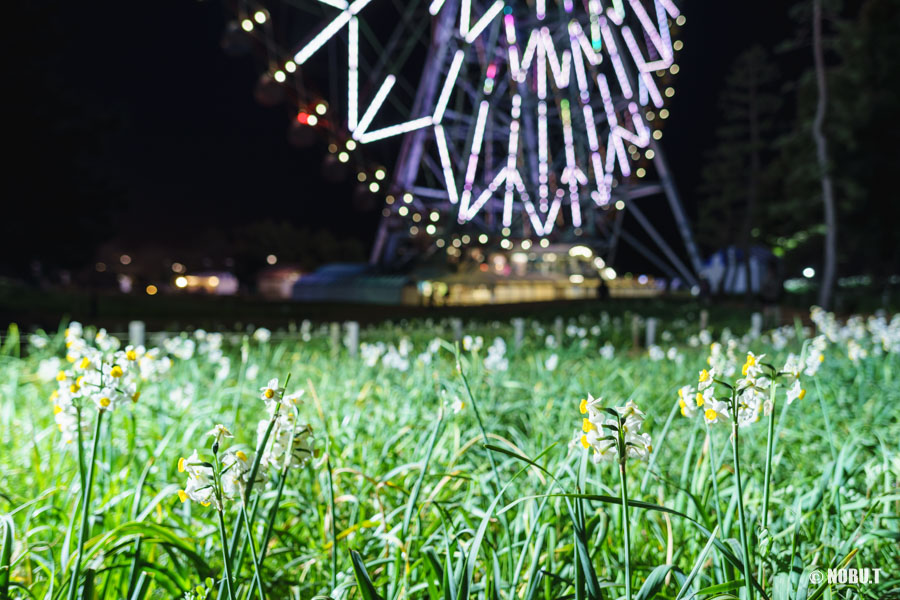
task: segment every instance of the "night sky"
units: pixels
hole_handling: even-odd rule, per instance
[[[10,222],[19,225],[6,231],[7,253],[12,242],[23,256],[45,231],[74,254],[91,260],[91,236],[100,235],[166,244],[264,219],[285,220],[301,227],[329,229],[339,236],[359,238],[368,247],[377,222],[377,212],[354,213],[350,183],[336,186],[320,176],[325,141],[303,150],[288,144],[289,108],[262,108],[252,94],[262,66],[252,57],[234,58],[224,55],[219,43],[229,16],[220,2],[162,0],[152,3],[115,2],[77,3],[17,3],[6,31],[8,145],[13,150],[7,181]],[[755,3],[751,11],[739,3],[683,1],[682,7],[688,19],[681,36],[685,46],[678,58],[681,70],[675,81],[676,92],[662,142],[689,212],[694,213],[704,150],[712,145],[717,116],[717,96],[729,64],[740,51],[756,42],[772,49],[791,29],[783,3],[773,0]]]

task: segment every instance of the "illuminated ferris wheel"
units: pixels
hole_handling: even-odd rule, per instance
[[[585,236],[610,258],[621,238],[670,275],[694,284],[700,261],[659,144],[678,67],[674,57],[680,45],[671,32],[685,21],[673,0],[429,0],[402,2],[382,0],[284,0],[266,5],[244,2],[233,7],[239,20],[232,26],[230,44],[251,41],[265,53],[268,67],[256,93],[263,103],[276,103],[286,95],[296,109],[295,134],[302,138],[316,131],[328,137],[332,165],[354,163],[361,152],[388,157],[389,170],[361,168],[359,178],[370,193],[385,195],[382,219],[372,258],[379,261],[393,256],[401,245],[431,240],[440,248],[449,237],[461,235],[510,248],[518,241],[540,241]],[[652,224],[655,216],[640,209],[640,198],[661,194],[669,201],[665,217],[675,220],[689,260],[687,266]],[[663,256],[621,227],[627,212],[643,227]]]

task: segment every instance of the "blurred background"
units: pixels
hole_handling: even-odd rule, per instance
[[[900,221],[896,173],[900,158],[900,0],[710,3],[686,0],[664,16],[675,55],[655,74],[665,103],[639,109],[654,135],[651,145],[628,148],[633,169],[612,184],[630,192],[597,209],[595,229],[577,225],[561,212],[554,231],[539,232],[522,216],[522,228],[446,219],[446,205],[412,192],[417,180],[403,177],[406,136],[360,145],[344,116],[345,30],[300,68],[290,58],[348,6],[339,3],[243,3],[164,0],[150,5],[101,1],[89,5],[55,2],[11,4],[5,43],[7,157],[0,248],[0,321],[53,326],[64,315],[103,323],[134,318],[181,323],[209,320],[368,317],[467,309],[508,311],[545,302],[632,302],[649,298],[693,299],[726,305],[800,307],[819,302],[844,312],[896,307],[900,283],[900,251],[893,235]],[[364,38],[384,41],[379,53],[360,48],[360,67],[393,72],[413,99],[429,67],[449,68],[413,48],[407,61],[391,63],[402,52],[388,44],[399,30],[417,25],[433,38],[443,15],[424,4],[395,18],[383,7],[364,8]],[[535,7],[524,2],[503,9],[522,23]],[[361,93],[368,103],[381,83],[362,74]],[[645,176],[661,184],[636,201]],[[675,197],[690,236],[670,208]]]

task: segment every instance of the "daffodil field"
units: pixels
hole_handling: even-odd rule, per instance
[[[143,346],[73,321],[56,331],[25,334],[12,326],[0,345],[0,599],[153,598],[430,600],[707,599],[900,598],[900,315],[839,318],[815,308],[804,318],[768,332],[713,323],[701,331],[695,318],[672,317],[658,322],[658,342],[635,346],[631,317],[597,312],[562,321],[487,322],[405,321],[339,332],[338,326],[304,324],[289,328],[149,334]]]

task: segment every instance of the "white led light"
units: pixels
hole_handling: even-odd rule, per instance
[[[420,128],[429,126],[432,122],[431,117],[425,117],[413,120],[402,123],[371,132],[367,132],[359,136],[360,143],[368,143],[380,140],[385,138],[403,134]]]
[[[464,57],[464,52],[458,49],[453,59],[432,117],[434,123],[438,124],[442,122],[443,115],[452,92]]]
[[[384,81],[367,109],[363,114],[353,133],[354,138],[359,139],[360,135],[365,133],[372,120],[386,98],[396,81],[396,77],[392,75],[387,75]]]
[[[465,35],[465,41],[470,44],[474,42],[483,31],[500,12],[503,8],[504,4],[503,0],[496,0],[485,13]]]
[[[348,129],[352,132],[356,130],[358,122],[358,48],[359,26],[357,17],[352,17],[349,24],[348,31]]]

